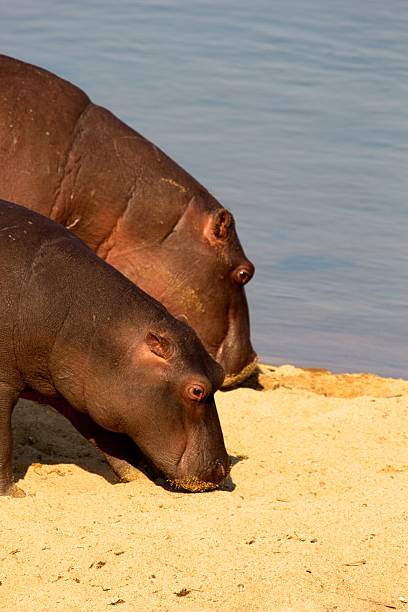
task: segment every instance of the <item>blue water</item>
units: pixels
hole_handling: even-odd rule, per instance
[[[254,343],[262,358],[272,362],[328,367],[336,371],[373,371],[388,375],[408,377],[408,4],[404,1],[253,0],[157,1],[69,0],[17,0],[0,8],[0,51],[39,64],[80,85],[98,103],[110,109],[165,150],[234,211],[242,242],[257,268],[256,277],[248,287]]]

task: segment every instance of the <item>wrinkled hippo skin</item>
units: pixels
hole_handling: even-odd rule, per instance
[[[100,256],[164,305],[175,317],[184,317],[195,330],[209,352],[225,369],[227,385],[235,384],[249,375],[255,367],[255,355],[250,341],[249,318],[244,286],[252,277],[254,269],[242,250],[231,214],[199,183],[154,145],[103,108],[92,103],[85,93],[73,85],[42,69],[5,56],[0,56],[0,197],[27,206],[67,227]]]
[[[0,201],[0,494],[21,495],[13,482],[11,462],[12,441],[10,424],[13,406],[20,396],[49,403],[65,414],[82,433],[109,454],[114,453],[113,467],[120,475],[121,467],[129,467],[122,459],[120,448],[115,450],[115,436],[133,441],[146,457],[170,480],[181,488],[192,490],[204,490],[216,487],[229,471],[229,462],[214,400],[214,393],[222,383],[224,371],[209,355],[193,330],[186,324],[172,317],[164,307],[137,287],[119,272],[99,258],[80,240],[60,225],[24,207]]]

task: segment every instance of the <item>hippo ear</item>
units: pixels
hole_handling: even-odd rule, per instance
[[[170,341],[166,338],[162,336],[152,332],[148,332],[146,339],[146,343],[151,351],[158,356],[164,359],[169,359],[173,353],[173,347]]]
[[[220,208],[216,213],[213,219],[213,232],[215,237],[219,240],[227,240],[231,234],[232,230],[234,226],[234,221],[232,216],[230,212],[224,208]]]

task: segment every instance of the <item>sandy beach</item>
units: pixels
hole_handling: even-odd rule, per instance
[[[302,370],[289,366],[260,366],[261,373],[243,388],[216,394],[226,444],[234,464],[230,479],[217,491],[199,494],[175,493],[152,482],[143,474],[133,483],[119,484],[97,452],[55,411],[20,400],[13,419],[15,441],[14,456],[16,477],[28,496],[21,499],[0,498],[1,531],[0,554],[0,609],[17,611],[188,610],[198,611],[217,610],[327,611],[408,610],[408,381],[384,379],[371,375],[333,375],[323,370]]]

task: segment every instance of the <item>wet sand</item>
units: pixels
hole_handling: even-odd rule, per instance
[[[408,609],[408,381],[383,379],[370,375],[335,376],[322,370],[300,370],[291,366],[267,367],[245,387],[216,395],[228,451],[235,458],[230,480],[218,491],[199,494],[174,493],[152,483],[142,473],[137,482],[118,484],[101,457],[58,413],[22,400],[14,412],[15,472],[28,497],[20,499],[0,498],[0,609],[17,611],[192,610],[354,611]]]

